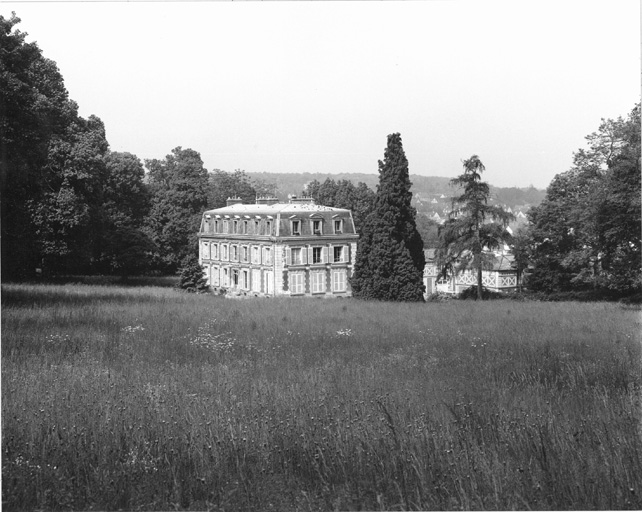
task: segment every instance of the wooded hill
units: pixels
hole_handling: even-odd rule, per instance
[[[336,181],[349,180],[356,185],[361,181],[375,191],[379,178],[378,174],[354,173],[286,173],[249,172],[245,174],[251,178],[267,184],[274,184],[276,188],[276,193],[279,198],[284,199],[290,194],[301,194],[306,184],[316,179],[322,183],[328,178]],[[525,205],[534,206],[540,204],[547,192],[532,186],[523,188],[513,187],[495,187],[491,185],[491,196],[496,202],[513,208]],[[438,199],[443,195],[448,198],[454,195],[454,191],[450,184],[450,178],[433,176],[411,175],[413,197],[429,201],[433,198]]]

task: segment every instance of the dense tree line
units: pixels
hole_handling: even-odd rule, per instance
[[[87,120],[78,115],[78,105],[69,98],[63,78],[54,62],[44,57],[37,44],[26,42],[26,34],[17,29],[20,19],[13,14],[9,19],[0,16],[0,190],[2,202],[2,276],[4,280],[31,277],[37,269],[53,273],[104,273],[126,275],[148,272],[176,272],[189,256],[196,253],[196,235],[203,209],[223,206],[228,196],[239,196],[248,201],[268,189],[268,185],[253,182],[240,170],[230,173],[218,170],[208,174],[197,151],[176,147],[163,160],[153,159],[143,163],[134,154],[110,151],[103,122],[93,114]]]

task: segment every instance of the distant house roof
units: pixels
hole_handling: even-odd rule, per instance
[[[495,254],[495,260],[492,266],[489,270],[494,271],[514,271],[514,258],[512,254]],[[426,264],[436,265],[437,249],[432,248],[430,249],[424,249],[424,253]]]
[[[496,256],[496,260],[493,266],[492,270],[499,271],[507,271],[514,270],[514,258],[512,254],[501,254],[503,255]]]

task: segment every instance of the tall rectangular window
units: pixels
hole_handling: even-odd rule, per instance
[[[267,265],[271,265],[272,263],[272,255],[271,248],[266,247],[264,250],[264,264]]]
[[[332,274],[333,281],[332,284],[333,284],[332,288],[334,292],[342,292],[346,291],[346,275],[345,270],[335,270]]]
[[[202,259],[210,259],[210,244],[207,242],[203,242],[202,245]]]
[[[233,231],[232,231],[235,235],[238,231],[238,221],[234,220],[233,223]]]
[[[258,269],[253,269],[251,278],[252,280],[252,291],[256,292],[260,292],[261,290],[261,271]]]
[[[312,221],[313,229],[313,233],[316,234],[322,234],[322,221],[320,220],[314,220]]]
[[[300,248],[292,248],[291,251],[291,263],[294,265],[298,265],[302,264],[302,249]]]
[[[243,234],[247,234],[248,232],[248,221],[244,220],[242,226],[242,232]]]
[[[343,247],[341,246],[335,246],[333,249],[333,259],[334,263],[343,262]]]
[[[241,250],[242,254],[242,261],[244,262],[248,262],[248,248],[247,246],[243,246]]]
[[[232,245],[232,261],[238,261],[238,248],[235,244],[233,247]]]
[[[218,259],[218,244],[211,243],[211,259],[215,260]]]
[[[342,225],[342,220],[340,219],[335,219],[334,222],[334,233],[337,234],[341,234],[343,230]]]
[[[304,274],[300,272],[295,273],[289,273],[290,285],[290,290],[291,294],[304,294]]]
[[[310,274],[311,284],[311,293],[324,293],[326,288],[325,281],[325,271],[321,272],[313,272]]]
[[[242,288],[247,290],[248,288],[249,290],[249,271],[247,270],[243,270],[242,273]]]
[[[292,230],[292,235],[300,235],[301,233],[301,221],[299,220],[294,220],[291,222]]]
[[[269,220],[267,221],[266,222],[266,229],[265,234],[267,235],[271,235],[271,230],[272,224],[270,220]]]
[[[228,246],[226,245],[222,245],[221,250],[222,250],[221,259],[226,261],[229,259],[228,254]]]
[[[255,264],[260,264],[260,247],[256,246],[252,246],[252,263]]]
[[[323,262],[322,259],[322,248],[320,247],[313,247],[312,250],[312,263],[314,264],[318,264]]]

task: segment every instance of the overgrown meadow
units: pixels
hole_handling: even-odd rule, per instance
[[[2,290],[2,500],[5,510],[27,509],[228,510],[575,509],[642,509],[642,464],[640,311],[612,303],[464,302],[417,304],[375,303],[352,300],[276,299],[229,300],[209,295],[187,295],[168,288],[73,285],[3,285]]]

